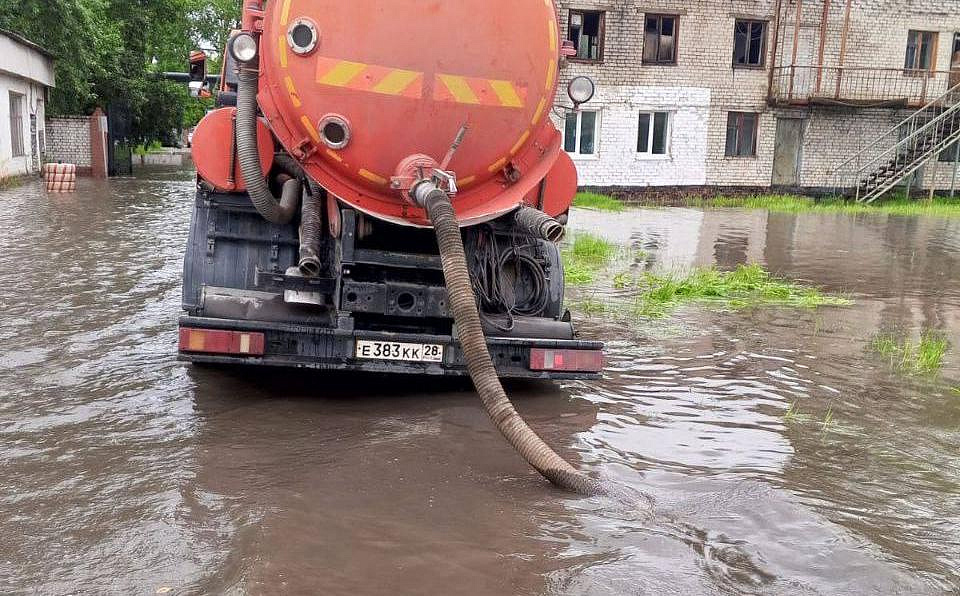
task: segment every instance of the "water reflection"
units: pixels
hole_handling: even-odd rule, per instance
[[[951,220],[670,209],[611,215],[576,211],[573,224],[643,251],[634,265],[666,269],[759,262],[779,274],[853,295],[854,307],[811,311],[760,309],[723,312],[692,306],[676,313],[671,335],[585,317],[581,333],[609,341],[610,364],[603,382],[513,386],[520,408],[537,430],[582,468],[651,494],[659,504],[653,515],[594,499],[575,499],[546,487],[500,439],[462,381],[422,384],[422,380],[191,368],[175,362],[181,259],[192,201],[190,173],[154,173],[135,179],[84,185],[76,195],[47,196],[37,184],[0,193],[0,536],[0,592],[174,593],[715,594],[941,593],[960,590],[960,399],[957,351],[951,351],[939,377],[903,375],[867,347],[877,332],[938,329],[960,347],[960,231]]]

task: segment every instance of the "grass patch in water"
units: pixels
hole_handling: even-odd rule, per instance
[[[638,292],[633,307],[635,316],[651,318],[662,316],[674,308],[688,302],[712,302],[735,308],[763,305],[778,305],[805,308],[815,308],[821,306],[846,306],[852,302],[843,298],[825,295],[815,288],[804,286],[774,277],[759,264],[740,265],[736,270],[727,272],[711,268],[698,268],[681,275],[646,272],[638,276],[622,274],[615,277],[614,284],[619,289],[633,288]]]
[[[801,413],[798,402],[793,402],[783,416],[783,420],[785,424],[804,424],[808,422],[812,419],[809,415]]]
[[[689,206],[707,208],[727,208],[760,209],[777,212],[802,213],[875,214],[882,214],[904,216],[915,216],[960,217],[960,199],[937,197],[931,201],[926,199],[910,199],[901,194],[882,199],[870,204],[863,204],[837,197],[818,199],[795,195],[762,195],[735,197],[695,198],[688,201]]]
[[[942,367],[945,355],[949,348],[949,343],[942,333],[926,330],[921,333],[918,341],[889,334],[879,334],[870,341],[870,349],[883,357],[888,359],[893,367],[902,371],[923,374],[938,373]]]
[[[617,249],[615,245],[597,236],[585,232],[576,236],[573,241],[562,253],[566,282],[571,285],[578,286],[584,286],[593,283],[597,274],[613,257]]]
[[[581,192],[576,195],[573,205],[579,208],[584,208],[610,212],[623,212],[627,207],[619,200],[608,195],[590,192]]]

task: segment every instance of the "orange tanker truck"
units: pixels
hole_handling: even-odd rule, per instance
[[[549,116],[555,109],[576,109],[593,96],[593,82],[581,77],[569,84],[570,106],[554,106],[562,48],[553,1],[427,0],[244,0],[241,28],[230,37],[214,109],[196,127],[192,146],[198,185],[185,267],[179,351],[183,360],[199,363],[291,367],[429,375],[470,375],[495,423],[526,459],[554,484],[596,493],[596,485],[563,462],[521,421],[501,388],[499,377],[565,379],[597,377],[602,369],[602,344],[578,339],[564,305],[564,274],[558,247],[577,186],[577,173]],[[202,55],[193,55],[190,79],[198,95],[207,92]]]

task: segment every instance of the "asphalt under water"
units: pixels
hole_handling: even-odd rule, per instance
[[[853,297],[854,307],[811,310],[761,308],[727,311],[705,306],[687,306],[656,326],[579,316],[582,334],[609,342],[609,366],[603,381],[509,386],[527,420],[580,469],[646,492],[660,503],[654,516],[599,499],[579,499],[546,486],[500,438],[465,382],[195,368],[175,361],[181,266],[193,197],[190,173],[156,173],[105,183],[83,182],[75,195],[46,195],[38,183],[0,192],[0,593],[335,594],[939,594],[960,591],[960,391],[960,221],[898,217],[770,214],[744,211],[646,210],[613,215],[576,211],[573,225],[645,251],[634,267],[675,268],[760,262],[776,273]],[[912,335],[929,328],[946,333],[953,346],[939,375],[906,374],[868,348],[880,331]]]

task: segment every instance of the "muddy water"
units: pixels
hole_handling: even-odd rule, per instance
[[[960,591],[960,393],[960,361],[953,350],[939,376],[904,376],[867,348],[879,331],[942,330],[960,347],[960,222],[927,219],[662,210],[612,216],[579,211],[574,221],[645,252],[640,268],[759,262],[784,275],[852,295],[856,306],[808,311],[769,308],[731,312],[689,306],[655,329],[586,318],[582,333],[609,341],[610,362],[605,380],[557,385],[525,384],[510,387],[529,421],[583,469],[646,491],[660,502],[652,517],[615,503],[571,498],[547,487],[523,465],[493,430],[465,385],[457,382],[225,371],[186,367],[175,360],[181,258],[191,204],[189,173],[158,173],[106,184],[85,183],[75,196],[49,197],[33,184],[0,195],[0,593],[246,594],[939,594]]]

